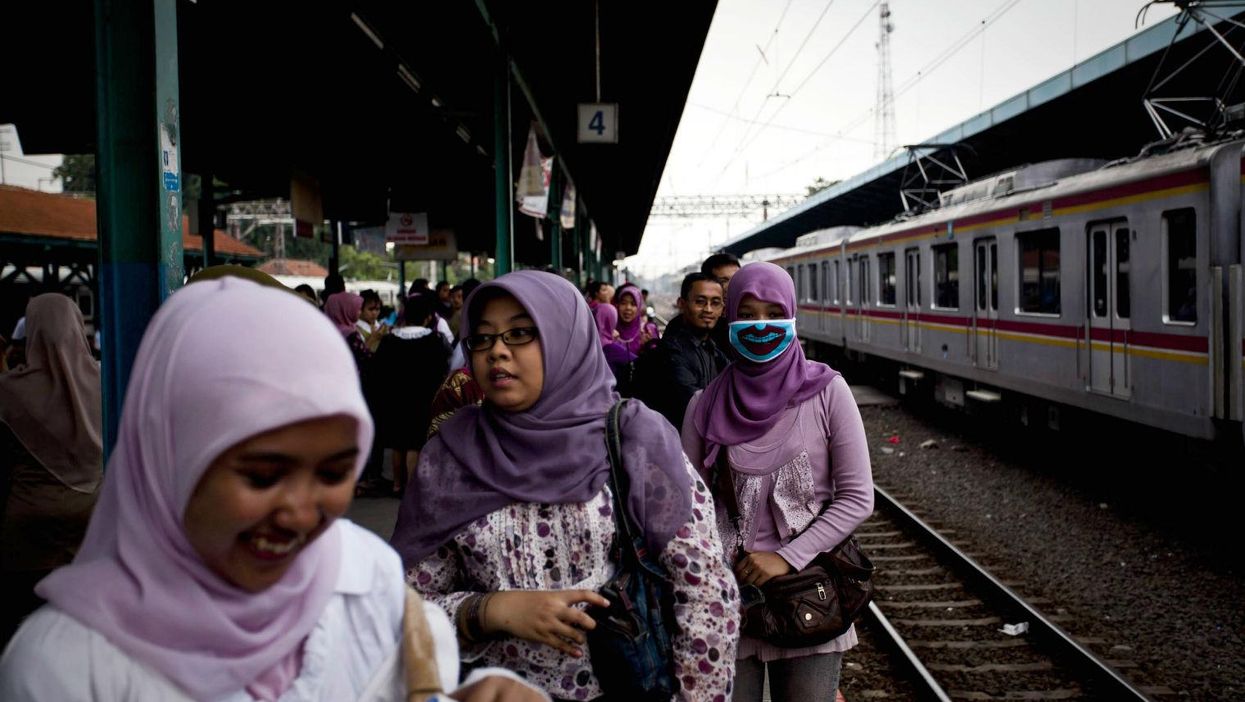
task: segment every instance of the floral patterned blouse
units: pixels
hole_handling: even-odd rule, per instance
[[[580,504],[512,504],[481,518],[406,573],[407,582],[431,601],[445,608],[453,621],[458,608],[472,593],[508,590],[598,589],[616,572],[608,552],[615,530],[611,493],[607,485],[593,500]],[[685,461],[691,480],[693,514],[662,551],[659,561],[670,576],[675,599],[674,613],[678,626],[673,638],[675,672],[682,686],[675,699],[723,702],[730,698],[738,635],[738,594],[735,580],[723,561],[712,500],[705,484]],[[573,658],[545,645],[506,636],[476,645],[462,644],[461,655],[468,664],[505,667],[519,673],[557,699],[589,700],[604,695],[592,671],[586,646],[583,658]]]

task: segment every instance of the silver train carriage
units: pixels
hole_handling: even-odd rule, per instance
[[[1199,438],[1242,437],[1245,306],[1242,279],[1245,173],[1244,140],[1189,148],[1114,165],[1079,158],[1047,162],[996,175],[943,194],[939,209],[871,228],[839,227],[802,236],[795,247],[762,257],[786,268],[795,280],[799,305],[796,323],[802,338],[894,365],[902,393],[913,383],[931,383],[936,398],[951,405],[992,404],[1015,398],[1024,412],[1032,405],[1073,406]]]

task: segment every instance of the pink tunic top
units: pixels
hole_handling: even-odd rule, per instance
[[[786,411],[771,430],[753,442],[729,446],[727,454],[733,473],[740,513],[738,530],[720,500],[715,498],[717,521],[727,563],[734,564],[740,551],[776,551],[796,569],[803,569],[816,555],[834,548],[873,512],[873,488],[867,440],[858,408],[846,382],[840,377],[832,381],[821,393]],[[841,636],[816,648],[793,649],[776,647],[746,636],[742,637],[736,655],[741,659],[755,656],[765,661],[847,650],[858,643],[854,627]],[[688,405],[682,432],[684,451],[707,481],[707,471],[703,468],[704,442],[694,426],[695,406],[703,393],[697,392]]]

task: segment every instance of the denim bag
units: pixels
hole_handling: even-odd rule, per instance
[[[610,555],[618,565],[617,573],[598,590],[611,604],[606,608],[592,607],[587,612],[598,624],[587,636],[593,671],[607,697],[615,699],[640,700],[670,700],[680,688],[674,675],[670,623],[673,619],[671,590],[663,568],[651,560],[646,552],[643,536],[632,523],[625,506],[629,478],[622,468],[619,416],[625,400],[614,405],[608,414],[606,443],[610,461],[610,485],[616,522],[616,532]]]

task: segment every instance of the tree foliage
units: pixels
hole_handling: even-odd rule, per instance
[[[339,249],[339,263],[341,272],[344,278],[358,280],[387,280],[391,275],[396,276],[396,267],[384,257],[369,252],[359,251],[350,245],[342,245]]]
[[[61,180],[63,192],[93,195],[96,191],[95,166],[95,154],[80,154],[78,155],[65,155],[62,164],[53,170],[53,176]]]
[[[819,192],[835,185],[842,181],[838,180],[829,181],[819,176],[813,181],[813,183],[806,187],[807,196],[811,197]]]

